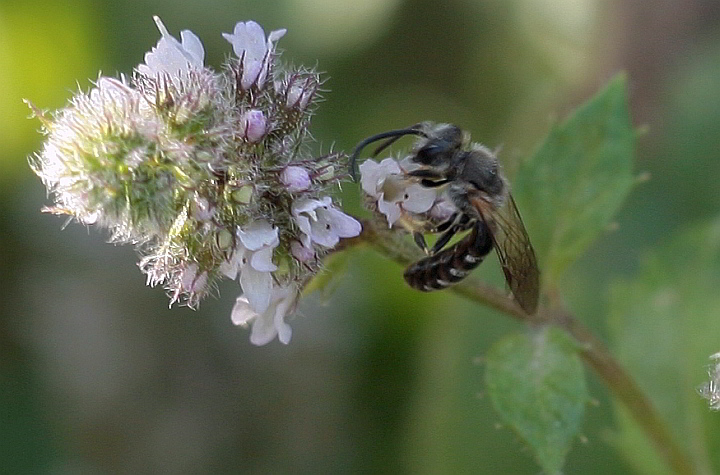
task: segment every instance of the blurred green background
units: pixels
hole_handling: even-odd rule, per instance
[[[0,0],[0,272],[3,294],[0,305],[0,473],[539,473],[530,453],[494,413],[484,392],[482,357],[491,343],[521,325],[445,292],[424,296],[404,286],[401,269],[368,249],[352,250],[331,294],[312,296],[302,301],[290,345],[251,346],[247,332],[232,325],[229,317],[238,286],[228,282],[197,311],[168,307],[163,290],[146,288],[132,248],[105,245],[106,235],[73,223],[61,231],[64,219],[39,213],[48,202],[43,187],[27,166],[27,157],[41,147],[40,125],[20,100],[27,97],[44,109],[61,108],[79,87],[86,91],[97,74],[129,74],[159,37],[151,18],[157,13],[174,35],[189,28],[204,41],[207,64],[218,66],[232,49],[219,33],[231,31],[236,21],[255,19],[268,30],[286,27],[289,33],[280,42],[284,60],[325,71],[327,94],[312,127],[320,148],[351,149],[361,138],[424,120],[455,122],[492,148],[502,146],[501,158],[509,175],[540,143],[550,126],[601,88],[616,71],[628,71],[634,124],[649,127],[638,143],[636,169],[653,177],[635,190],[612,229],[568,273],[561,290],[570,307],[602,337],[607,337],[608,289],[613,279],[634,274],[644,253],[687,226],[715,218],[720,210],[720,2],[709,0],[624,1],[582,0],[375,0],[351,3],[339,0],[227,1],[80,1]],[[633,473],[628,463],[606,442],[613,425],[611,398],[592,373],[587,374],[595,404],[588,408],[584,431],[569,456],[566,473]],[[358,187],[348,184],[341,193],[348,210],[360,213]],[[476,272],[502,286],[495,262]],[[696,382],[705,378],[699,361]]]

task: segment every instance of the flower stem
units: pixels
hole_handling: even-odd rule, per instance
[[[623,403],[661,456],[676,474],[692,474],[697,472],[691,461],[673,439],[666,424],[649,399],[630,375],[611,354],[606,346],[597,338],[565,308],[541,308],[537,314],[529,316],[506,293],[471,278],[468,278],[448,289],[473,301],[489,306],[518,320],[533,324],[551,324],[563,329],[578,343],[580,356],[606,384],[617,398]],[[406,265],[422,257],[422,253],[407,240],[369,220],[363,220],[363,233],[354,240],[370,243],[382,254],[400,264]],[[349,246],[356,242],[348,242]]]

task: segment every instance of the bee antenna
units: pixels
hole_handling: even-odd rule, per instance
[[[390,138],[389,140],[379,146],[373,153],[373,157],[389,146],[400,138],[407,135],[413,135],[427,137],[426,133],[418,129],[419,124],[406,129],[394,130],[377,134],[363,140],[357,144],[349,161],[349,170],[353,181],[357,182],[357,170],[356,163],[359,155],[363,148],[372,143],[380,140]]]

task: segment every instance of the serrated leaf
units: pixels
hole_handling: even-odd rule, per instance
[[[589,399],[582,365],[573,345],[566,334],[555,328],[543,328],[531,333],[510,335],[495,343],[487,355],[486,384],[488,392],[495,408],[505,422],[514,429],[531,448],[537,461],[547,474],[557,474],[562,467],[573,440],[578,434],[584,415],[585,407]]]
[[[610,295],[610,326],[615,348],[614,353],[643,389],[668,425],[677,442],[693,456],[698,473],[717,473],[720,468],[720,459],[711,448],[720,446],[720,434],[717,430],[717,414],[711,413],[706,402],[696,393],[696,387],[707,379],[706,368],[709,356],[720,350],[720,221],[687,230],[664,246],[647,255],[635,279],[618,279],[612,285]],[[610,440],[636,468],[639,473],[663,473],[654,467],[662,465],[662,460],[628,413],[618,407],[616,411],[617,431]]]
[[[625,74],[620,74],[613,79],[606,88],[577,110],[563,123],[554,127],[545,141],[530,160],[522,165],[515,176],[513,192],[539,258],[545,281],[555,282],[565,269],[586,250],[591,243],[608,225],[633,185],[632,167],[635,134],[632,128],[627,101]]]

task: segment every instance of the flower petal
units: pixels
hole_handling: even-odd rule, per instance
[[[245,248],[241,247],[232,253],[233,254],[225,261],[220,264],[219,269],[224,275],[233,280],[235,280],[239,271],[240,265],[242,263],[244,255],[248,252]]]
[[[262,61],[267,50],[264,31],[262,27],[257,23],[252,20],[247,22],[238,22],[235,26],[234,30],[232,34],[223,33],[223,37],[232,44],[234,52],[238,58],[242,58],[246,62],[253,62]]]
[[[317,222],[312,225],[312,230],[311,239],[318,244],[325,247],[330,248],[334,247],[339,242],[339,238],[337,234],[330,228],[328,223],[323,223]]]
[[[391,227],[400,217],[402,213],[400,206],[395,203],[386,201],[381,198],[378,201],[378,208],[380,212],[386,215],[389,227]]]
[[[160,73],[166,73],[170,75],[175,75],[182,71],[188,71],[190,66],[203,67],[204,51],[202,44],[197,36],[189,30],[181,31],[182,44],[170,34],[158,16],[154,16],[154,19],[162,37],[151,51],[145,54],[145,64],[138,65],[137,70],[142,74],[151,76]]]
[[[245,227],[245,229],[239,228],[237,232],[239,238],[243,245],[250,250],[257,250],[265,246],[270,246],[275,247],[278,243],[278,229],[265,220],[258,220]]]
[[[255,318],[259,315],[251,309],[247,298],[242,294],[236,301],[231,313],[231,319],[233,323],[238,326],[246,326]]]
[[[363,191],[372,196],[377,197],[379,192],[386,177],[393,174],[401,174],[402,171],[395,160],[391,158],[387,158],[378,163],[373,160],[367,160],[360,165],[359,170],[361,174],[361,184]]]
[[[270,303],[272,287],[272,277],[270,272],[263,272],[255,270],[252,266],[247,265],[241,269],[240,282],[243,292],[249,302],[250,306],[256,313],[261,314],[266,311]]]
[[[189,30],[182,30],[180,34],[181,35],[182,45],[183,49],[193,58],[192,65],[201,66],[204,64],[204,56],[205,54],[203,45],[198,36]]]
[[[271,272],[277,270],[277,266],[272,262],[273,252],[273,247],[267,247],[254,252],[250,260],[250,264],[255,270],[263,272]]]
[[[253,324],[250,337],[250,342],[257,346],[262,346],[271,342],[278,334],[275,322],[271,314],[264,314],[257,317]]]
[[[232,259],[220,263],[219,270],[223,275],[234,281],[237,277],[238,269],[238,262]]]
[[[301,231],[303,235],[301,238],[304,246],[309,247],[311,246],[310,239],[310,235],[312,231],[311,228],[310,219],[306,216],[296,216],[294,219],[296,223]]]
[[[286,287],[281,290],[277,296],[279,298],[279,302],[277,302],[274,314],[274,326],[277,332],[278,338],[282,344],[289,344],[292,334],[292,329],[289,324],[286,323],[284,319],[292,310],[297,300],[297,291],[293,288]]]
[[[325,204],[321,201],[313,199],[305,198],[304,199],[296,200],[293,203],[291,210],[293,216],[298,216],[303,213],[305,213],[309,215],[311,219],[316,220],[315,209]]]
[[[287,29],[281,29],[277,30],[273,30],[268,36],[268,49],[272,49],[274,43],[278,41],[280,39],[287,33]]]
[[[406,188],[402,206],[406,210],[416,213],[423,213],[429,210],[433,205],[437,197],[437,193],[435,189],[428,188],[416,183]]]
[[[362,229],[361,225],[357,220],[337,209],[331,206],[331,207],[320,209],[318,211],[319,220],[323,219],[331,225],[333,230],[339,237],[344,238],[353,237],[359,235]]]

